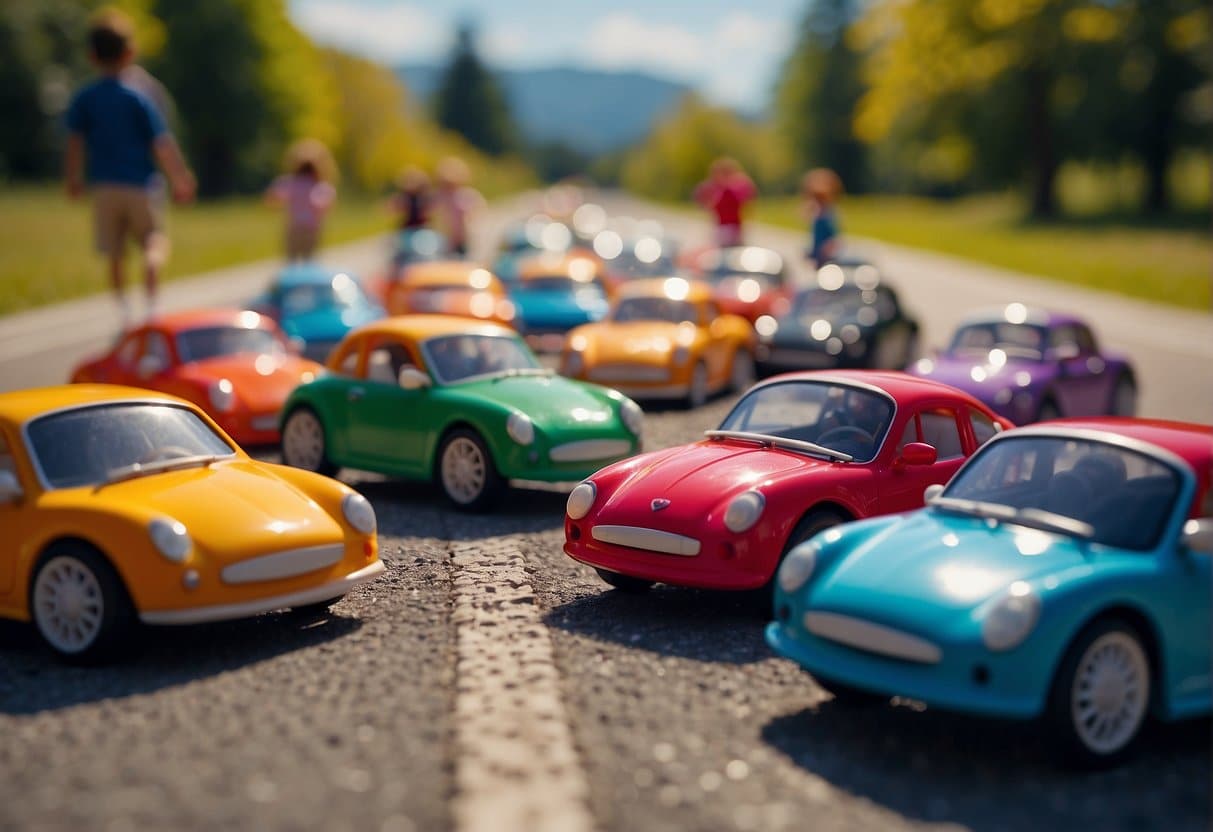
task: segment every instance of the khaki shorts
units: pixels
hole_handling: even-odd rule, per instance
[[[98,252],[111,255],[123,253],[127,238],[132,238],[146,254],[160,248],[159,242],[163,235],[163,201],[158,190],[134,186],[100,185],[94,188],[94,217],[95,245]]]

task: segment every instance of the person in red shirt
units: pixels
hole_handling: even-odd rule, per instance
[[[714,213],[717,222],[716,241],[721,247],[741,245],[743,241],[742,224],[742,209],[744,204],[756,196],[757,190],[753,182],[742,170],[739,164],[734,159],[723,157],[712,161],[707,179],[695,188],[693,196],[695,201]]]

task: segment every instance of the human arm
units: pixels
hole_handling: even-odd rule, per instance
[[[74,132],[69,134],[65,150],[64,167],[65,184],[69,198],[76,199],[82,195],[84,190],[83,173],[85,147],[83,136]]]
[[[177,143],[171,134],[163,132],[154,140],[153,149],[157,161],[168,178],[174,200],[182,203],[192,201],[196,191],[196,180],[185,161]]]

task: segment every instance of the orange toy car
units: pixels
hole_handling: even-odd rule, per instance
[[[446,314],[473,318],[514,326],[515,310],[501,281],[487,269],[472,262],[451,260],[416,263],[403,269],[399,278],[387,287],[385,302],[389,315],[420,313]]]
[[[165,314],[125,333],[108,353],[81,363],[71,374],[71,382],[98,382],[135,386],[178,396],[198,405],[240,444],[277,443],[279,411],[292,389],[324,372],[320,364],[296,355],[275,323],[266,316],[250,311],[215,309]]]

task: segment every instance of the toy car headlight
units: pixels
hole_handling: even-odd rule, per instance
[[[982,638],[986,647],[993,651],[1007,651],[1021,644],[1031,632],[1040,616],[1040,599],[1024,581],[1017,581],[989,607],[982,622]]]
[[[526,414],[516,411],[508,416],[506,428],[508,435],[517,443],[524,446],[530,445],[534,440],[535,435],[533,422]]]
[[[629,399],[625,399],[620,406],[620,416],[625,426],[629,431],[638,436],[641,434],[643,427],[643,412],[637,403]]]
[[[679,346],[673,351],[672,358],[673,364],[678,365],[685,364],[689,357],[689,349],[685,346]]]
[[[756,491],[747,491],[736,497],[729,503],[724,516],[724,524],[731,532],[738,533],[746,531],[752,527],[759,519],[765,506],[765,500],[762,494]]]
[[[223,378],[211,384],[208,391],[209,399],[213,408],[219,412],[229,412],[234,408],[235,404],[234,388],[230,380]]]
[[[585,481],[576,486],[569,495],[566,507],[566,511],[569,517],[574,520],[579,520],[587,515],[596,498],[596,487],[592,481]]]
[[[779,569],[777,580],[780,588],[786,593],[791,593],[796,591],[804,585],[812,575],[816,565],[819,548],[815,543],[805,542],[793,548],[784,559]]]
[[[192,542],[185,526],[181,522],[168,518],[155,518],[150,523],[148,528],[151,539],[154,546],[160,554],[173,563],[184,563],[188,557],[192,547]]]
[[[342,499],[342,512],[347,522],[358,532],[368,535],[374,533],[377,526],[375,512],[369,501],[359,493],[349,493]]]

